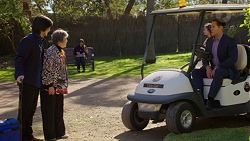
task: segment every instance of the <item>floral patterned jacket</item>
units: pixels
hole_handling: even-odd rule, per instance
[[[42,83],[45,88],[51,86],[53,86],[59,88],[67,88],[68,86],[68,79],[66,63],[65,62],[66,58],[64,50],[59,47],[55,45],[52,45],[52,46],[48,48],[44,55],[43,65],[42,76]]]

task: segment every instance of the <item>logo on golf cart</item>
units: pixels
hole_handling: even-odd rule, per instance
[[[162,78],[162,76],[159,76],[155,78],[154,77],[153,82],[157,82],[161,80]]]
[[[150,93],[154,93],[155,91],[155,89],[150,89],[146,92]]]
[[[250,86],[248,82],[245,82],[244,86],[244,90],[247,92],[249,92],[250,90]]]

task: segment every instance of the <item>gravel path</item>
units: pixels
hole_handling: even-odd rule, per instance
[[[68,141],[145,141],[162,141],[167,134],[169,133],[164,123],[153,124],[149,124],[145,130],[137,132],[129,130],[123,126],[121,119],[121,113],[123,105],[127,102],[126,95],[133,92],[136,86],[140,81],[140,77],[135,77],[133,78],[118,78],[96,79],[70,80],[69,89],[70,94],[65,95],[65,113],[64,117],[66,126],[66,130],[69,137]],[[16,117],[17,113],[18,97],[18,89],[15,83],[11,82],[7,82],[5,83],[0,83],[0,119],[3,119],[11,117]],[[205,119],[201,118],[197,120],[196,126],[196,130],[202,130],[210,128],[235,127],[250,126],[249,118],[240,116],[234,117],[215,118]],[[43,138],[40,105],[40,100],[38,100],[38,107],[34,117],[34,134],[36,137]]]

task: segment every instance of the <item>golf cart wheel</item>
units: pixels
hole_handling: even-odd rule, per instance
[[[136,102],[127,102],[124,106],[122,110],[122,121],[126,128],[127,127],[128,129],[135,130],[142,130],[148,125],[149,121],[150,120],[140,118],[138,115],[138,106]]]
[[[187,133],[192,132],[192,131],[194,128],[196,120],[196,117],[194,109],[192,105],[186,102],[177,102],[179,103],[174,103],[170,105],[167,111],[166,116],[166,122],[168,130],[173,133]]]

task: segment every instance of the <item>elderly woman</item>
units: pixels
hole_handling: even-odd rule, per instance
[[[64,94],[66,94],[68,85],[67,70],[65,63],[65,59],[66,57],[63,48],[65,48],[67,44],[68,33],[62,29],[58,29],[51,34],[53,45],[47,49],[46,53],[44,54],[44,58],[42,74],[42,82],[41,99],[41,107],[43,123],[43,128],[44,136],[45,140],[51,140],[64,139],[69,137],[65,134],[65,127],[63,117]]]

